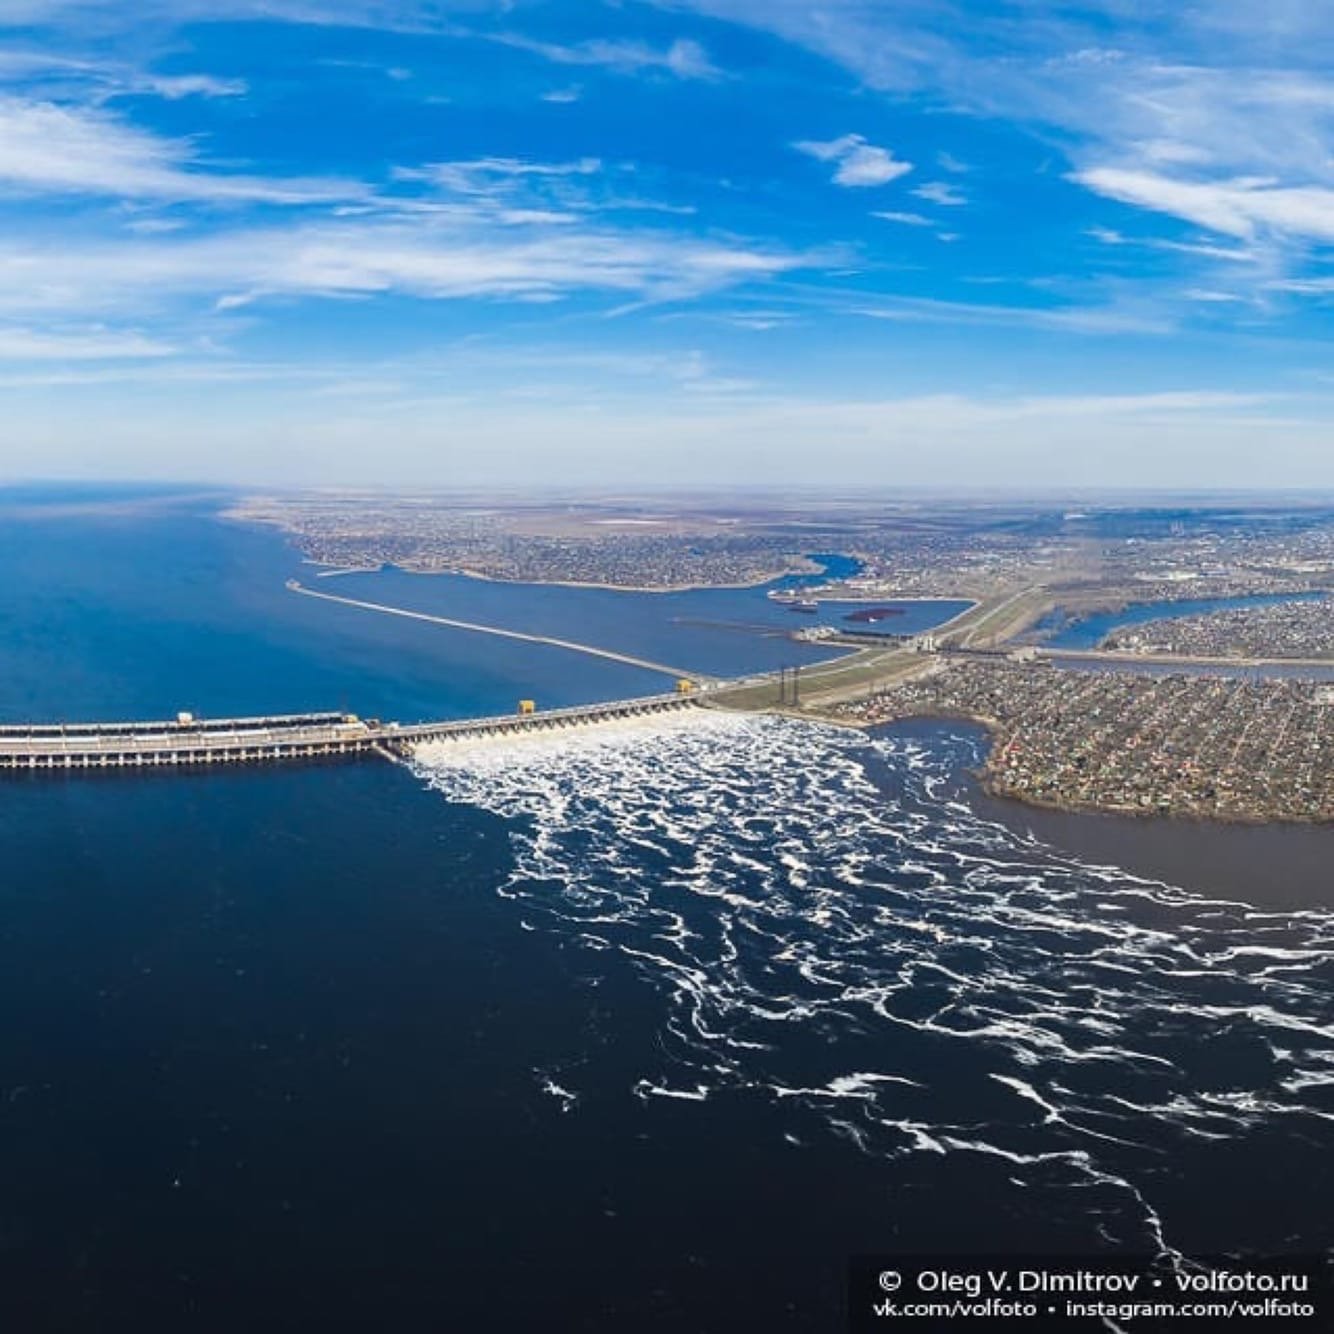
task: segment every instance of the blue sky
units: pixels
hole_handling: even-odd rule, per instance
[[[513,0],[5,0],[0,15],[0,380],[6,404],[0,475],[185,478],[264,483],[628,485],[836,482],[960,486],[1334,486],[1334,372],[1327,353],[1334,275],[1334,32],[1324,0],[1217,0],[1200,7],[1095,0],[1080,4],[747,0]]]

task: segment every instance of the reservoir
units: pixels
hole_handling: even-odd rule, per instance
[[[984,754],[977,732],[948,723],[916,723],[875,736],[797,721],[690,712],[694,717],[577,739],[458,747],[405,768],[383,764],[11,782],[0,805],[0,1073],[0,1316],[16,1331],[160,1328],[218,1334],[254,1327],[407,1333],[523,1328],[534,1318],[588,1333],[830,1329],[851,1254],[911,1247],[924,1252],[1327,1250],[1334,1176],[1327,1075],[1334,1056],[1334,916],[1325,900],[1268,894],[1311,854],[1274,839],[1261,883],[1212,876],[1207,830],[1180,843],[1201,873],[1185,887],[1071,826],[1029,826],[977,800],[969,775]],[[505,712],[530,693],[554,706],[659,689],[661,677],[614,663],[314,602],[282,587],[311,574],[274,535],[216,522],[214,499],[52,492],[0,504],[0,710],[6,720],[155,717],[185,707],[205,716],[340,707],[399,720]],[[587,641],[699,655],[736,672],[797,647],[782,638],[673,618],[784,626],[761,589],[660,596],[494,585],[391,573],[317,581],[359,595]]]

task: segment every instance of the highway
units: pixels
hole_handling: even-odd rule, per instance
[[[952,620],[938,627],[932,632],[937,639],[963,647],[975,647],[980,637],[994,644],[1009,638],[1040,613],[1039,597],[1046,597],[1046,590],[1040,586],[1026,586],[1007,596],[980,601]]]
[[[1266,658],[1129,652],[1092,649],[1066,649],[1038,646],[1035,652],[1045,659],[1099,662],[1110,664],[1131,666],[1135,664],[1176,665],[1187,671],[1191,666],[1243,668],[1286,667],[1318,667],[1328,669],[1334,666],[1334,658]]]
[[[578,728],[696,707],[693,695],[673,693],[533,713],[403,725],[330,714],[294,715],[276,719],[228,719],[166,723],[87,723],[63,732],[46,727],[9,727],[0,732],[0,771],[34,771],[269,763],[287,760],[377,754],[391,759],[410,756],[415,746],[424,743]]]

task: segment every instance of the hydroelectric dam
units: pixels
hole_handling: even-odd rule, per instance
[[[175,721],[30,725],[0,725],[0,772],[31,772],[145,769],[258,764],[375,755],[392,760],[409,759],[416,744],[567,730],[697,708],[696,698],[687,691],[538,712],[524,709],[513,715],[403,725],[336,712],[203,720],[181,713]]]

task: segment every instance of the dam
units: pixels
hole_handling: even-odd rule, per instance
[[[409,758],[416,744],[579,728],[698,707],[694,695],[679,692],[559,709],[471,719],[402,724],[338,713],[297,714],[205,720],[184,712],[172,721],[0,725],[0,771],[7,773],[168,768],[257,764],[374,755],[393,760]]]

